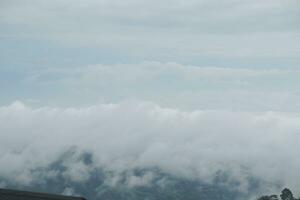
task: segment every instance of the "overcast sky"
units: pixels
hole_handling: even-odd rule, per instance
[[[298,73],[300,61],[300,16],[300,3],[296,0],[221,0],[217,1],[171,0],[157,1],[135,0],[116,1],[100,0],[50,0],[1,0],[0,5],[0,88],[2,92],[0,103],[6,105],[17,99],[33,104],[62,106],[71,105],[78,106],[101,102],[119,101],[130,98],[154,101],[169,106],[178,106],[184,108],[203,108],[236,107],[247,110],[250,105],[255,109],[279,109],[286,104],[298,109],[298,99],[290,103],[288,99],[298,97]],[[262,99],[272,102],[266,106]],[[227,72],[222,68],[230,68]],[[270,92],[267,96],[266,91]]]
[[[299,149],[300,93],[300,1],[296,0],[110,0],[0,0],[0,162],[10,164],[10,168],[0,167],[0,177],[18,173],[21,182],[30,179],[30,169],[48,164],[42,159],[46,155],[55,160],[63,149],[74,145],[93,151],[99,160],[98,165],[108,165],[112,168],[119,167],[114,161],[129,163],[131,167],[155,165],[174,173],[184,172],[201,177],[210,177],[226,163],[242,183],[244,177],[240,167],[247,166],[250,174],[272,183],[288,184],[299,189],[299,174],[294,171],[300,169],[300,163],[296,153]],[[72,139],[66,143],[59,143],[54,139],[58,137]],[[48,146],[49,151],[39,152],[41,147]],[[121,116],[128,116],[126,124]],[[292,160],[289,166],[282,164]],[[247,189],[246,183],[242,186]]]

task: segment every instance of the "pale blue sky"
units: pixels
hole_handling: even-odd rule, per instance
[[[299,99],[298,79],[300,67],[300,3],[295,0],[268,0],[264,1],[254,0],[229,0],[213,1],[203,0],[147,1],[127,0],[123,1],[93,0],[38,1],[32,0],[3,0],[0,4],[0,84],[1,93],[0,104],[8,104],[18,99],[31,104],[54,105],[74,105],[79,106],[102,102],[121,101],[131,99],[151,101],[168,106],[186,108],[284,109]],[[192,81],[182,76],[191,65],[195,68],[211,67],[212,75],[201,75],[201,68],[197,77]],[[214,67],[232,69],[231,77],[215,74]],[[103,77],[101,71],[104,65],[114,71]],[[98,77],[85,78],[97,70]],[[264,99],[273,99],[275,105],[265,103]],[[151,76],[147,81],[138,77],[141,73],[146,77]],[[179,71],[168,63],[182,66]],[[247,70],[255,74],[248,77]],[[169,71],[162,72],[166,65]],[[238,74],[240,69],[245,70],[242,74]],[[262,76],[260,70],[267,70]],[[132,84],[131,79],[139,80]],[[271,70],[281,70],[275,73]],[[293,107],[298,109],[297,103]],[[271,95],[265,92],[272,91]]]

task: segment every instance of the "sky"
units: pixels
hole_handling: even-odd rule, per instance
[[[167,1],[128,0],[124,1],[66,0],[62,1],[32,0],[1,0],[0,5],[0,43],[0,88],[3,93],[0,103],[6,105],[16,100],[24,101],[33,105],[76,106],[84,106],[96,103],[116,102],[129,99],[137,99],[157,102],[165,106],[186,109],[207,108],[244,109],[253,108],[277,110],[286,104],[298,110],[298,101],[288,102],[298,96],[298,73],[300,61],[300,33],[299,17],[300,7],[298,0],[257,0],[185,1],[179,0]],[[258,105],[265,99],[275,105]],[[191,77],[188,71],[198,71]],[[229,101],[222,105],[224,99]],[[203,70],[210,75],[204,75]]]
[[[169,172],[209,179],[221,168],[231,170],[234,178],[240,180],[242,189],[248,190],[242,166],[247,166],[247,174],[258,177],[269,183],[289,185],[299,194],[299,176],[296,171],[300,168],[300,160],[296,157],[299,151],[300,93],[300,1],[296,0],[159,0],[62,0],[0,0],[0,163],[8,163],[10,167],[0,167],[0,177],[9,175],[25,184],[33,178],[30,173],[31,169],[50,164],[44,157],[55,160],[63,151],[72,146],[91,151],[97,156],[99,166],[107,166],[115,170],[122,170],[122,165],[130,168],[155,165]],[[49,147],[44,153],[39,150],[45,146]],[[70,169],[77,170],[74,162]]]

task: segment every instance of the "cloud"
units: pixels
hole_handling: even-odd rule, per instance
[[[61,32],[68,31],[77,31],[81,29],[78,25],[90,28],[84,31],[96,31],[101,33],[101,26],[91,26],[94,25],[101,25],[105,28],[117,25],[126,28],[134,28],[139,32],[141,27],[150,30],[154,27],[160,29],[168,28],[172,29],[185,28],[192,28],[195,30],[212,33],[216,31],[221,33],[235,31],[269,31],[280,30],[283,25],[290,30],[299,29],[297,22],[299,8],[296,1],[291,0],[283,2],[279,0],[256,1],[238,1],[234,0],[226,1],[205,1],[207,0],[195,1],[191,0],[187,1],[175,0],[177,1],[145,1],[130,0],[113,2],[105,0],[98,1],[92,0],[84,1],[80,0],[76,1],[42,1],[29,0],[21,2],[15,1],[2,1],[3,16],[2,21],[20,24],[26,23],[31,20],[29,25],[47,28],[48,30]],[[227,29],[236,23],[240,26],[232,30]],[[261,21],[257,19],[263,19],[266,15],[274,18]],[[56,22],[54,25],[48,22]],[[27,15],[22,15],[28,11]],[[280,18],[277,14],[281,14]]]
[[[140,62],[142,63],[124,64],[101,64],[76,67],[37,69],[26,72],[23,79],[16,80],[17,84],[26,91],[31,94],[30,99],[36,99],[48,105],[57,103],[66,102],[66,106],[75,105],[86,105],[95,104],[95,102],[116,102],[131,99],[136,99],[156,102],[161,105],[184,109],[208,109],[255,110],[300,111],[300,106],[299,101],[299,70],[295,69],[280,69],[234,68],[226,67],[228,68],[187,65],[171,62]],[[78,98],[84,96],[86,98]]]
[[[300,43],[299,2],[294,0],[283,1],[279,0],[207,0],[193,1],[172,0],[160,1],[132,0],[115,1],[103,0],[67,0],[63,1],[27,0],[1,0],[0,5],[0,33],[3,44],[3,62],[0,68],[0,89],[4,94],[0,101],[10,102],[16,99],[22,100],[0,108],[0,186],[6,186],[6,180],[28,186],[45,179],[59,177],[72,182],[72,186],[66,185],[64,194],[76,193],[76,184],[84,183],[93,178],[93,173],[100,169],[105,170],[105,185],[114,186],[122,181],[131,187],[146,186],[153,182],[164,186],[170,180],[158,177],[152,171],[135,174],[136,169],[159,169],[163,172],[191,180],[201,180],[210,183],[221,172],[228,173],[227,184],[236,183],[241,191],[249,190],[251,177],[258,178],[264,185],[264,189],[276,185],[290,185],[295,192],[299,187],[297,170],[300,166],[298,156],[300,97],[298,67],[290,67],[299,61],[300,50],[296,44]],[[244,68],[233,65],[239,61],[248,66],[256,62],[254,67]],[[212,63],[216,66],[227,66],[226,68],[208,66],[204,63]],[[144,60],[157,60],[162,62],[138,62]],[[179,63],[202,63],[197,66]],[[116,64],[89,64],[107,62]],[[263,63],[261,68],[256,63]]]
[[[80,154],[64,159],[63,165],[66,169],[64,176],[76,182],[82,182],[88,179],[90,172],[98,167],[111,171],[117,174],[138,168],[159,168],[164,172],[191,179],[204,180],[208,182],[213,179],[218,172],[228,172],[232,180],[238,181],[240,186],[247,190],[248,178],[255,177],[269,184],[275,184],[290,185],[295,191],[299,186],[299,181],[298,171],[300,164],[298,157],[299,133],[300,128],[299,123],[300,117],[298,113],[269,112],[239,112],[216,110],[197,110],[188,112],[176,109],[164,108],[149,102],[123,102],[115,104],[103,104],[82,108],[53,108],[49,107],[31,108],[21,103],[16,103],[0,108],[0,169],[0,176],[9,180],[29,185],[40,174],[34,174],[34,170],[46,168],[58,159],[71,148],[75,147],[84,152],[90,152],[93,156],[93,163],[89,165],[79,159]],[[128,185],[137,185],[146,184],[153,179],[153,174],[146,174],[141,177],[129,176]],[[55,176],[55,171],[49,171],[46,176]],[[107,182],[113,184],[113,177]]]
[[[299,2],[292,0],[284,1],[276,0],[260,1],[256,0],[238,1],[234,0],[210,1],[205,0],[197,1],[183,1],[179,0],[173,1],[144,1],[130,0],[113,2],[105,0],[97,1],[93,0],[83,1],[41,1],[30,0],[26,1],[2,1],[0,23],[5,27],[2,34],[51,41],[64,46],[79,47],[97,47],[99,52],[111,52],[113,57],[120,54],[128,58],[143,60],[176,60],[180,59],[187,60],[193,60],[201,58],[211,59],[212,57],[223,58],[248,58],[297,59],[300,50],[294,45],[299,39]]]

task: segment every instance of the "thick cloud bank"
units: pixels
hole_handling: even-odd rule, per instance
[[[167,173],[186,178],[204,180],[209,183],[217,173],[222,172],[230,174],[230,180],[238,182],[238,189],[248,191],[249,178],[253,177],[258,178],[267,185],[289,185],[296,191],[299,187],[300,176],[298,172],[300,167],[299,154],[299,148],[300,115],[296,113],[258,112],[236,112],[217,110],[197,110],[188,112],[174,109],[163,108],[153,103],[145,102],[123,102],[116,104],[104,104],[81,108],[53,108],[49,107],[33,108],[28,107],[20,102],[15,103],[0,108],[0,177],[13,182],[29,185],[39,177],[32,172],[36,169],[44,168],[54,162],[71,149],[75,148],[82,152],[89,152],[93,157],[93,165],[88,165],[77,159],[65,159],[65,176],[76,182],[81,182],[88,179],[93,168],[97,167],[118,173],[139,168],[157,168]],[[130,185],[144,185],[154,177],[151,173],[146,174],[140,178],[133,177],[126,182]],[[55,176],[55,171],[49,171],[47,176]],[[108,180],[112,183],[118,179],[115,177]]]

